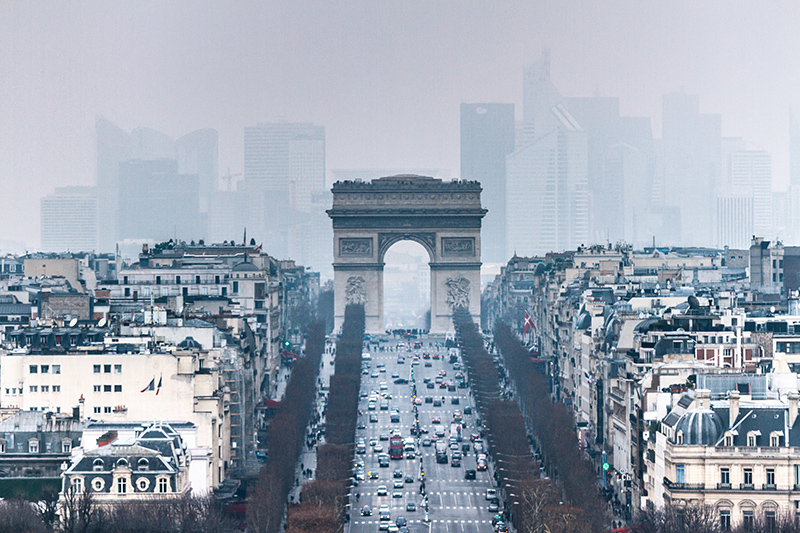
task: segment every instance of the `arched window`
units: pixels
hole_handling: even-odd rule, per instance
[[[158,488],[157,492],[162,493],[170,492],[169,491],[169,479],[163,476],[158,478]]]
[[[128,486],[126,477],[118,477],[116,481],[116,492],[122,494],[128,493],[127,492],[127,486]]]
[[[119,458],[116,463],[117,467],[127,467],[129,463],[128,462],[125,458]]]
[[[84,478],[79,476],[71,477],[70,483],[75,493],[82,493],[84,490]]]
[[[104,469],[104,463],[103,459],[99,458],[98,458],[93,461],[93,471],[97,472],[98,471],[103,471]]]
[[[137,463],[139,472],[140,471],[148,471],[149,469],[149,462],[147,458],[140,458]]]
[[[682,430],[678,430],[676,434],[676,444],[681,445],[683,444],[684,439]]]

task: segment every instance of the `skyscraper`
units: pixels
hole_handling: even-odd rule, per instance
[[[753,234],[770,238],[774,235],[772,200],[771,156],[768,152],[761,150],[741,150],[733,153],[731,163],[732,190],[744,192],[752,197]]]
[[[96,187],[65,187],[55,189],[54,193],[42,198],[40,214],[41,218],[41,235],[42,249],[46,251],[98,251],[98,200]]]
[[[192,174],[198,176],[199,184],[199,209],[201,216],[202,235],[209,237],[209,214],[211,206],[218,188],[218,132],[213,129],[200,129],[183,136],[175,142],[178,174]]]
[[[289,257],[290,251],[311,245],[291,230],[293,221],[305,223],[311,216],[314,195],[325,190],[325,134],[324,127],[306,123],[273,122],[245,128],[245,164],[242,190],[245,197],[245,219],[248,232],[264,244],[269,253],[281,258]],[[320,256],[320,262],[328,259]],[[308,256],[317,252],[310,250]]]
[[[167,240],[171,238],[186,239],[202,238],[198,233],[200,220],[199,205],[199,187],[197,175],[178,174],[177,163],[174,159],[161,159],[157,160],[131,160],[120,163],[120,186],[119,239],[146,239]]]
[[[118,235],[119,183],[119,163],[132,158],[132,143],[131,136],[123,129],[102,117],[96,117],[97,193],[98,216],[100,221],[98,232],[98,241],[99,251],[106,252],[114,250]]]
[[[800,188],[800,122],[797,121],[791,113],[790,116],[790,186],[793,187]]]
[[[510,256],[505,248],[506,232],[506,156],[512,153],[515,147],[514,132],[515,126],[514,105],[493,103],[485,104],[470,104],[462,103],[460,108],[461,116],[461,179],[480,181],[483,188],[481,197],[483,206],[489,210],[482,223],[482,243],[481,258],[483,262],[505,263]]]
[[[680,225],[673,229],[668,244],[680,244],[684,246],[710,246],[713,241],[715,184],[719,178],[721,155],[721,115],[699,113],[699,96],[682,93],[671,93],[663,96],[662,105],[663,195],[664,207],[677,209],[680,213]]]

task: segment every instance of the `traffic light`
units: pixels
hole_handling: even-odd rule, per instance
[[[284,342],[284,346],[288,348],[290,346],[290,342],[288,340]]]
[[[604,471],[608,471],[610,467],[609,463],[608,462],[604,462],[602,466],[602,467]]]

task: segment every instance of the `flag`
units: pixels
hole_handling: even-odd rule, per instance
[[[532,319],[527,311],[526,311],[525,315],[524,324],[524,330],[523,335],[526,335],[529,329],[533,329],[535,332],[535,328]]]
[[[142,393],[149,391],[155,390],[155,384],[154,377],[145,388],[140,391]]]
[[[593,380],[590,374],[586,371],[584,371],[585,378],[586,378],[588,383],[590,384],[593,383]]]
[[[161,387],[162,387],[162,377],[160,376],[158,384],[156,390],[156,394],[157,396],[159,392]]]

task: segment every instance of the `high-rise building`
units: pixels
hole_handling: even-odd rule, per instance
[[[685,246],[709,246],[713,241],[715,187],[719,178],[721,154],[721,115],[699,113],[699,96],[680,93],[671,93],[663,96],[662,107],[663,181],[664,207],[678,209],[680,213],[680,224],[672,230],[671,235],[665,235],[666,244],[681,244]]]
[[[523,86],[523,123],[515,151],[506,158],[506,251],[528,255],[571,249],[588,242],[590,222],[590,193],[588,189],[588,139],[586,130],[571,113],[550,79],[549,57],[546,51],[541,60],[525,70]]]
[[[42,249],[46,251],[71,251],[75,252],[84,251],[89,252],[98,250],[98,199],[96,187],[65,187],[55,189],[55,193],[41,198],[41,235]]]
[[[774,234],[772,200],[771,156],[768,152],[761,150],[741,150],[733,153],[731,159],[731,176],[733,191],[742,191],[752,196],[753,222],[753,234],[772,238]]]
[[[720,248],[729,247],[735,249],[744,249],[749,247],[753,234],[753,197],[747,192],[731,192],[718,195],[716,201],[716,215],[715,226],[716,230],[715,247]]]
[[[790,114],[790,186],[800,188],[800,123]]]
[[[198,176],[199,184],[199,209],[201,214],[202,234],[207,237],[209,236],[209,213],[218,188],[218,132],[213,129],[200,129],[183,136],[175,141],[176,153],[179,174],[193,174]]]
[[[514,132],[515,128],[514,105],[494,103],[482,104],[470,104],[462,103],[460,108],[461,116],[461,179],[480,181],[483,189],[481,196],[482,204],[489,211],[482,222],[482,241],[481,258],[484,263],[506,263],[509,256],[505,248],[506,234],[506,157],[515,150]]]
[[[186,240],[203,238],[198,234],[200,225],[198,176],[194,175],[178,174],[177,163],[174,159],[161,159],[159,160],[131,160],[121,163],[120,168],[119,239],[147,239],[166,240],[173,238]]]
[[[100,252],[114,251],[118,235],[119,183],[119,165],[132,157],[132,142],[130,134],[115,124],[102,117],[98,116],[95,121],[96,133],[96,152],[97,160],[96,167],[98,216],[100,221],[98,232],[98,244]]]
[[[269,253],[281,258],[289,257],[290,250],[311,246],[291,230],[293,221],[304,221],[310,219],[314,195],[325,190],[325,134],[324,127],[306,123],[273,122],[245,128],[245,157],[244,180],[241,185],[245,200],[245,221],[249,233],[264,244]],[[314,267],[328,259],[321,257],[309,264]],[[312,256],[318,251],[309,249],[307,256]]]

